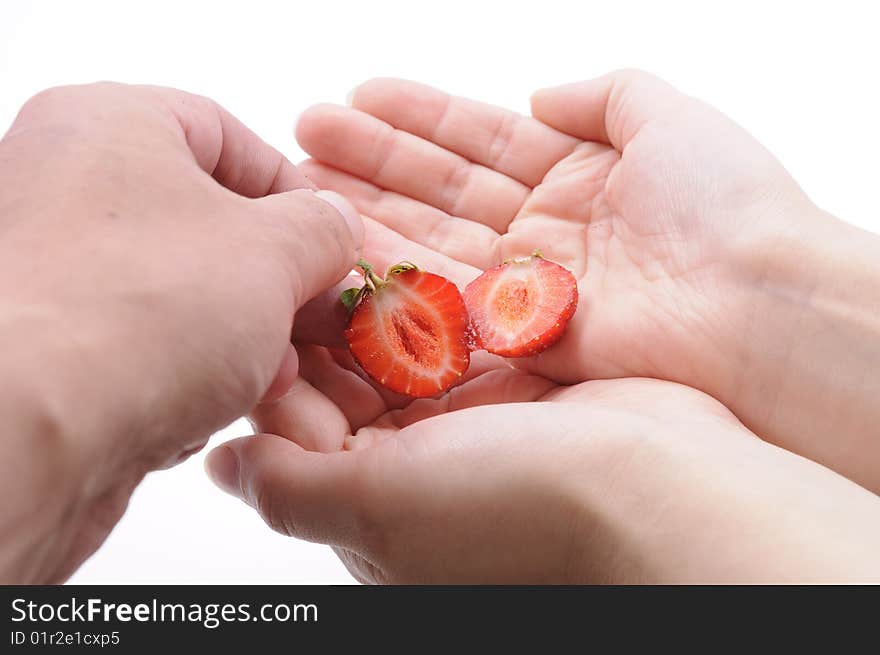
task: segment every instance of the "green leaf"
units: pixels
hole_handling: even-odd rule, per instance
[[[352,312],[359,301],[362,289],[356,288],[348,288],[341,294],[340,299],[342,303],[346,308],[349,313]]]

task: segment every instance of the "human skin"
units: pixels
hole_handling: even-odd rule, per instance
[[[871,491],[770,441],[822,462],[876,490],[875,382],[869,375],[877,363],[876,296],[876,239],[818,211],[772,157],[738,127],[713,110],[642,74],[624,73],[536,94],[532,110],[544,123],[398,80],[375,80],[355,89],[352,108],[319,105],[300,117],[298,141],[313,158],[301,167],[320,186],[344,192],[368,218],[364,255],[380,267],[408,258],[464,286],[489,265],[536,250],[575,271],[582,301],[564,340],[539,357],[508,363],[479,352],[465,382],[440,399],[409,401],[370,384],[342,349],[301,345],[302,375],[288,396],[259,406],[253,417],[262,435],[232,442],[209,455],[208,466],[219,485],[254,506],[277,531],[333,545],[353,576],[364,582],[812,582],[878,581],[878,498]],[[762,429],[763,441],[708,394],[670,382],[643,379],[585,380],[633,375],[686,381],[729,403],[750,426]]]
[[[356,579],[366,583],[701,583],[867,582],[880,580],[880,498],[827,468],[758,439],[717,401],[694,389],[663,381],[639,379],[588,382],[566,387],[514,368],[495,368],[479,374],[441,398],[416,400],[402,409],[391,409],[361,426],[372,388],[344,366],[333,367],[326,350],[314,346],[302,348],[303,375],[324,391],[308,385],[260,409],[257,424],[266,433],[232,441],[209,454],[208,465],[217,484],[258,510],[270,526],[283,534],[330,544]]]
[[[232,441],[210,453],[205,463],[218,486],[255,508],[279,533],[332,545],[355,579],[367,583],[501,583],[872,582],[880,579],[876,550],[880,542],[880,498],[824,467],[757,438],[722,405],[704,393],[674,383],[643,379],[598,380],[567,386],[507,365],[502,359],[477,351],[462,384],[440,398],[414,401],[383,390],[360,372],[344,348],[299,344],[301,374],[288,394],[257,406],[252,416],[258,435]],[[380,267],[389,265],[406,244],[399,235],[367,219],[366,249]],[[419,261],[429,270],[440,270],[461,287],[472,270],[418,246]]]
[[[322,104],[307,111],[298,122],[298,141],[313,158],[300,168],[320,186],[345,193],[365,215],[392,230],[368,229],[366,256],[388,260],[444,255],[435,265],[442,270],[465,269],[460,278],[467,280],[500,261],[530,254],[535,250],[573,270],[579,281],[580,306],[562,341],[539,357],[517,361],[514,365],[566,385],[599,378],[650,377],[686,384],[714,396],[760,437],[828,466],[875,492],[880,492],[880,376],[880,237],[845,224],[815,206],[776,159],[743,129],[712,108],[641,72],[625,71],[536,93],[532,99],[532,119],[410,82],[378,78],[356,88],[349,108]]]
[[[691,390],[649,381],[592,382],[561,391],[553,381],[508,368],[496,358],[478,355],[464,385],[443,399],[414,404],[378,391],[351,372],[345,353],[301,345],[302,362],[288,344],[293,313],[297,314],[296,334],[306,342],[328,334],[325,296],[296,311],[307,300],[342,277],[355,259],[361,227],[342,199],[294,189],[308,185],[292,166],[209,100],[167,90],[101,85],[53,90],[30,101],[0,145],[2,297],[0,329],[8,344],[1,361],[11,384],[0,402],[7,425],[0,475],[7,503],[0,514],[0,574],[5,582],[59,582],[102,541],[124,508],[130,491],[147,471],[173,463],[202,446],[211,432],[254,406],[257,423],[315,450],[351,451],[312,454],[280,436],[260,436],[223,447],[211,458],[215,479],[263,509],[272,525],[296,534],[333,543],[364,580],[507,579],[514,572],[527,579],[556,580],[795,579],[878,579],[870,554],[877,550],[875,497],[827,470],[754,439],[718,404]],[[407,241],[370,222],[372,258],[385,265]],[[472,269],[427,249],[414,249],[428,268],[447,271],[459,283]],[[672,439],[705,430],[706,449]],[[432,446],[418,465],[407,469],[408,451]],[[532,440],[540,433],[546,442],[548,459],[536,458]],[[606,475],[587,485],[580,472],[592,467]],[[683,549],[679,536],[695,529],[694,549]],[[412,558],[389,549],[410,543]],[[464,552],[473,554],[472,568],[461,568]],[[569,446],[592,442],[595,447],[576,453]],[[493,521],[504,541],[489,541]],[[569,554],[570,565],[560,570],[558,557]],[[653,532],[645,518],[657,515]],[[412,425],[397,431],[393,420]]]
[[[355,210],[335,193],[316,193],[296,168],[211,100],[168,89],[101,84],[53,89],[36,96],[25,105],[0,144],[0,331],[5,346],[0,357],[5,384],[0,403],[5,426],[0,456],[0,580],[5,583],[61,582],[100,544],[124,510],[131,491],[148,471],[171,465],[203,446],[211,433],[250,410],[260,400],[283,396],[296,378],[298,363],[290,342],[292,318],[302,304],[343,277],[356,259],[364,229]]]

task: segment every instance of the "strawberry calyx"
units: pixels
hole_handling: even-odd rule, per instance
[[[419,270],[416,265],[408,261],[402,261],[388,268],[383,278],[376,274],[373,266],[363,259],[359,259],[355,265],[363,271],[365,283],[361,288],[354,287],[347,289],[340,295],[340,300],[350,315],[364,298],[374,293],[392,281],[394,276],[410,270]]]
[[[525,257],[513,258],[507,259],[502,261],[502,264],[520,264],[525,263],[533,259],[544,259],[544,258],[540,250],[536,249],[531,255]]]

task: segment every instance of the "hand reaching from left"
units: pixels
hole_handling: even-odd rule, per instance
[[[61,582],[98,547],[123,511],[133,488],[148,471],[173,464],[204,445],[212,432],[250,410],[260,398],[281,396],[296,376],[296,356],[289,342],[294,312],[311,298],[343,277],[355,261],[363,228],[356,212],[340,196],[313,193],[307,179],[287,160],[212,101],[173,89],[104,84],[48,90],[27,103],[0,144],[0,332],[6,345],[0,360],[5,382],[0,405],[7,426],[0,444],[0,494],[11,500],[0,510],[0,582]]]

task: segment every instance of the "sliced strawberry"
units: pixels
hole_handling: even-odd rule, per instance
[[[576,310],[578,299],[577,285],[574,276],[566,269],[537,255],[530,258],[505,262],[486,271],[467,286],[464,297],[470,317],[475,345],[492,353],[508,357],[524,357],[536,354],[551,346],[560,339],[569,320]]]
[[[369,376],[385,387],[395,392],[415,397],[429,397],[446,390],[462,376],[469,366],[469,350],[466,343],[468,316],[462,296],[455,285],[444,277],[419,270],[410,264],[404,263],[390,268],[384,280],[375,275],[370,267],[364,264],[366,286],[360,291],[351,290],[343,295],[343,303],[354,304],[345,335],[353,357]]]

